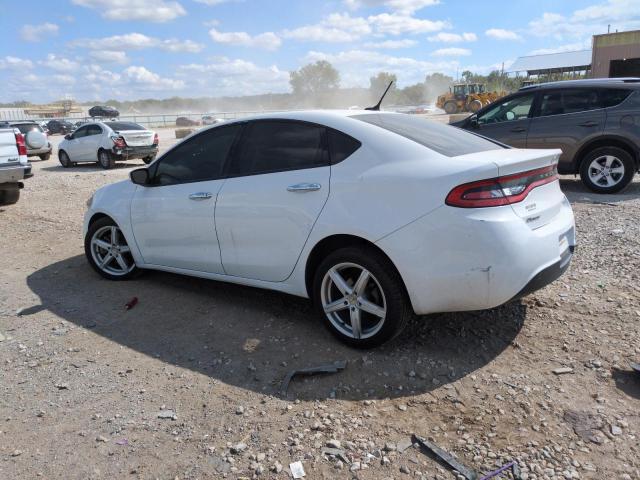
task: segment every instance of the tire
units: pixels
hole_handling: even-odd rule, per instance
[[[314,275],[313,290],[314,303],[322,316],[326,327],[339,339],[346,344],[359,348],[369,348],[377,346],[394,338],[403,330],[413,314],[402,280],[394,265],[378,252],[371,248],[346,247],[331,253],[319,266]],[[370,275],[361,287],[357,286],[364,270]],[[360,328],[354,327],[353,320],[355,315],[360,321]],[[331,306],[335,309],[326,314],[326,306]],[[336,283],[336,272],[343,281]],[[337,284],[342,284],[341,291]]]
[[[48,154],[39,155],[39,157],[42,161],[46,161],[50,159],[51,155],[51,153],[46,153]]]
[[[20,189],[16,184],[15,188],[9,187],[11,188],[4,188],[0,189],[0,206],[4,206],[11,205],[17,203],[20,197]]]
[[[107,150],[101,149],[98,153],[98,164],[104,169],[112,169],[115,165],[115,158]]]
[[[474,113],[478,112],[482,107],[483,106],[481,101],[477,99],[475,99],[469,103],[469,108],[468,106],[470,112]]]
[[[127,242],[117,224],[110,217],[104,217],[94,222],[89,228],[84,242],[85,254],[89,263],[94,270],[104,278],[115,281],[131,279],[138,275],[140,271],[136,265]],[[98,240],[102,242],[104,246],[98,245]],[[120,257],[124,264],[121,264],[117,257]]]
[[[450,115],[456,113],[458,109],[456,102],[452,101],[446,101],[444,105],[444,109],[446,113]]]
[[[59,156],[59,161],[63,168],[69,168],[72,164],[67,153],[66,152],[62,150],[63,151],[59,151],[58,158]]]
[[[615,193],[624,189],[632,180],[637,169],[634,161],[632,157],[627,151],[617,147],[601,147],[589,152],[583,159],[580,166],[580,177],[585,186],[596,193]]]
[[[154,161],[156,157],[155,155],[150,155],[152,156],[144,157],[143,159],[144,163],[148,165],[149,164]]]

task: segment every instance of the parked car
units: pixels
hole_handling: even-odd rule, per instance
[[[28,161],[27,154],[27,148],[23,134],[17,129],[10,127],[0,128],[0,206],[4,206],[14,204],[18,202],[20,195],[20,191],[23,187],[22,180],[32,177],[31,166]]]
[[[110,122],[94,122],[83,125],[71,134],[67,134],[59,146],[58,155],[61,165],[66,168],[77,163],[88,162],[96,162],[105,169],[113,168],[116,161],[135,159],[141,159],[148,164],[154,160],[159,148],[159,139],[157,133],[146,129],[140,125],[132,122],[114,121]]]
[[[189,117],[177,117],[176,122],[176,126],[182,127],[195,126],[199,125],[199,122],[196,121],[188,118]]]
[[[256,116],[205,128],[179,143],[146,168],[132,170],[130,179],[100,188],[89,201],[84,224],[85,249],[88,262],[103,277],[113,280],[129,279],[142,269],[155,269],[276,290],[313,299],[326,325],[339,339],[359,347],[375,346],[397,335],[414,312],[419,314],[492,308],[536,290],[560,276],[569,265],[575,242],[572,208],[560,189],[556,171],[559,150],[516,150],[443,124],[403,114],[368,111],[338,112],[294,112]]]
[[[90,117],[97,118],[95,117],[115,119],[119,117],[119,111],[115,107],[109,106],[95,106],[90,108],[88,112]]]
[[[203,116],[202,117],[202,124],[203,126],[210,125],[214,125],[216,124],[224,121],[225,120],[220,118],[216,118],[213,116],[209,115],[205,115]]]
[[[595,193],[616,193],[629,184],[640,167],[640,79],[602,79],[567,81],[530,85],[485,107],[467,119],[452,124],[518,148],[559,148],[563,151],[558,167],[560,174],[579,174],[583,183]]]
[[[38,156],[42,160],[49,160],[52,150],[51,144],[48,140],[47,135],[38,122],[32,121],[18,121],[16,122],[11,122],[10,127],[18,129],[24,136],[27,149],[27,156],[30,157]]]
[[[72,123],[65,120],[59,120],[55,119],[51,120],[47,123],[47,128],[50,134],[66,134],[72,132],[75,128]]]

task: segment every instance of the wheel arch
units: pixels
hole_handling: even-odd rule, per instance
[[[336,234],[324,238],[318,242],[311,250],[307,258],[305,268],[305,286],[309,298],[313,298],[313,282],[316,271],[322,261],[332,252],[345,247],[361,247],[370,248],[374,250],[384,257],[395,269],[398,273],[401,280],[403,289],[408,299],[408,292],[403,278],[394,262],[391,259],[381,248],[374,243],[364,238],[355,235],[345,234]]]
[[[605,147],[615,147],[620,148],[628,152],[631,156],[636,166],[637,171],[640,167],[640,156],[637,148],[629,141],[623,137],[613,136],[607,136],[603,137],[599,137],[588,142],[579,149],[574,158],[574,173],[579,173],[581,168],[582,163],[587,155],[595,149]]]
[[[115,222],[117,223],[115,219],[111,216],[102,212],[95,212],[89,220],[87,227],[89,228],[97,221],[103,218],[109,218]]]

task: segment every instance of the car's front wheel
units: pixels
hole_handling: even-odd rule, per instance
[[[615,193],[625,188],[632,180],[636,170],[634,161],[630,154],[626,151],[617,147],[602,147],[594,150],[585,156],[581,164],[580,173],[582,182],[591,190],[597,193]]]
[[[68,155],[65,151],[60,151],[58,155],[59,161],[63,168],[69,168],[72,164]]]
[[[105,217],[96,221],[89,228],[85,240],[85,254],[91,266],[102,276],[110,280],[123,280],[131,278],[137,274],[139,270],[136,265],[125,237],[116,223],[111,218]]]
[[[316,272],[314,282],[314,300],[329,330],[342,341],[355,347],[366,348],[377,346],[393,338],[401,332],[413,314],[400,275],[390,261],[372,248],[361,248],[349,247],[332,252],[320,265]]]

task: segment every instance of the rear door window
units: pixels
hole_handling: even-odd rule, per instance
[[[601,103],[601,90],[597,89],[565,89],[563,90],[548,91],[541,93],[540,109],[540,116],[549,116],[576,113],[602,108]]]
[[[326,144],[325,127],[315,124],[296,121],[270,120],[250,122],[231,163],[228,174],[230,177],[261,174],[292,170],[312,168],[329,165],[329,156]]]
[[[98,125],[89,125],[87,128],[87,136],[89,136],[98,135],[102,133],[102,128]]]
[[[73,131],[72,138],[74,139],[78,139],[87,136],[88,132],[88,128],[87,126],[83,126],[78,129],[74,132]]]
[[[405,114],[363,114],[350,117],[358,120],[377,126],[411,140],[439,153],[450,157],[504,148],[498,144],[476,135],[451,126]]]

